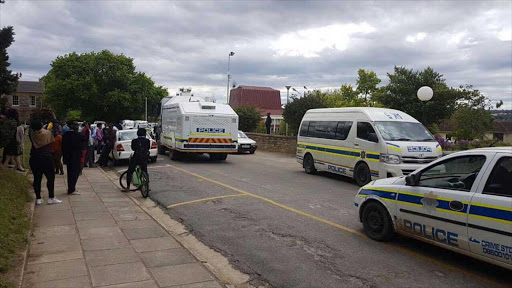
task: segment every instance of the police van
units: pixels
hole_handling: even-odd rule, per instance
[[[405,176],[376,180],[361,188],[355,198],[355,206],[358,210],[359,219],[362,223],[366,234],[371,238],[378,241],[390,240],[395,232],[443,247],[488,262],[507,268],[512,270],[512,147],[502,147],[498,148],[484,148],[454,153],[433,162]]]
[[[302,120],[297,141],[297,160],[309,174],[314,174],[318,170],[322,170],[355,178],[358,185],[362,186],[374,179],[406,175],[422,166],[439,158],[443,154],[440,145],[426,128],[414,118],[404,112],[392,109],[363,107],[365,108],[353,107],[349,108],[337,108],[315,109],[308,110]]]

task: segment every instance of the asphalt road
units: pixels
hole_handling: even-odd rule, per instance
[[[177,162],[160,155],[158,161],[149,168],[151,187],[150,197],[164,207],[165,211],[173,218],[180,221],[202,242],[226,256],[235,268],[251,275],[253,285],[267,285],[273,287],[512,287],[512,276],[510,271],[422,242],[398,236],[390,243],[381,243],[373,241],[365,236],[353,205],[354,196],[359,188],[349,179],[328,174],[307,175],[293,157],[258,151],[253,155],[230,155],[226,162],[212,162],[205,156]]]

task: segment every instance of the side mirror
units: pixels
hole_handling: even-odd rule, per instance
[[[376,133],[369,133],[368,136],[368,140],[372,142],[378,143],[379,141],[377,136]]]
[[[417,186],[417,179],[415,174],[411,174],[407,175],[405,179],[407,187],[408,186]]]

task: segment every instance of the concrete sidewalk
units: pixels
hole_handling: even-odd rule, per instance
[[[82,195],[66,196],[65,176],[56,176],[56,198],[63,200],[63,204],[53,205],[46,205],[47,192],[43,184],[43,194],[45,204],[36,206],[35,209],[25,271],[23,278],[22,287],[135,287],[139,288],[150,287],[198,287],[217,288],[222,287],[210,271],[184,248],[155,221],[126,195],[119,190],[99,168],[85,168],[77,184],[77,189]]]

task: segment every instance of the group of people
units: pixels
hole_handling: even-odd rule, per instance
[[[84,167],[108,166],[109,156],[116,141],[116,131],[123,128],[116,125],[99,123],[95,125],[85,122],[81,128],[77,121],[68,121],[63,126],[53,114],[53,119],[46,123],[38,119],[31,120],[28,136],[31,143],[29,164],[34,177],[33,184],[37,205],[44,204],[41,195],[41,186],[43,175],[47,180],[48,198],[47,204],[58,204],[63,202],[56,198],[54,186],[56,174],[64,175],[63,163],[66,165],[67,181],[67,195],[77,195],[81,194],[76,190],[76,184]],[[16,163],[12,168],[25,172],[20,157],[23,153],[25,138],[26,125],[20,123],[18,111],[14,108],[1,110],[0,117],[15,121],[17,127],[4,151],[2,164],[7,166],[12,162]],[[146,129],[140,128],[137,132],[139,138],[132,140],[133,160],[129,162],[130,177],[136,165],[140,165],[143,170],[147,172],[147,158],[149,154],[150,142],[146,137]],[[100,156],[95,163],[95,152]],[[130,183],[128,176],[128,191]]]

